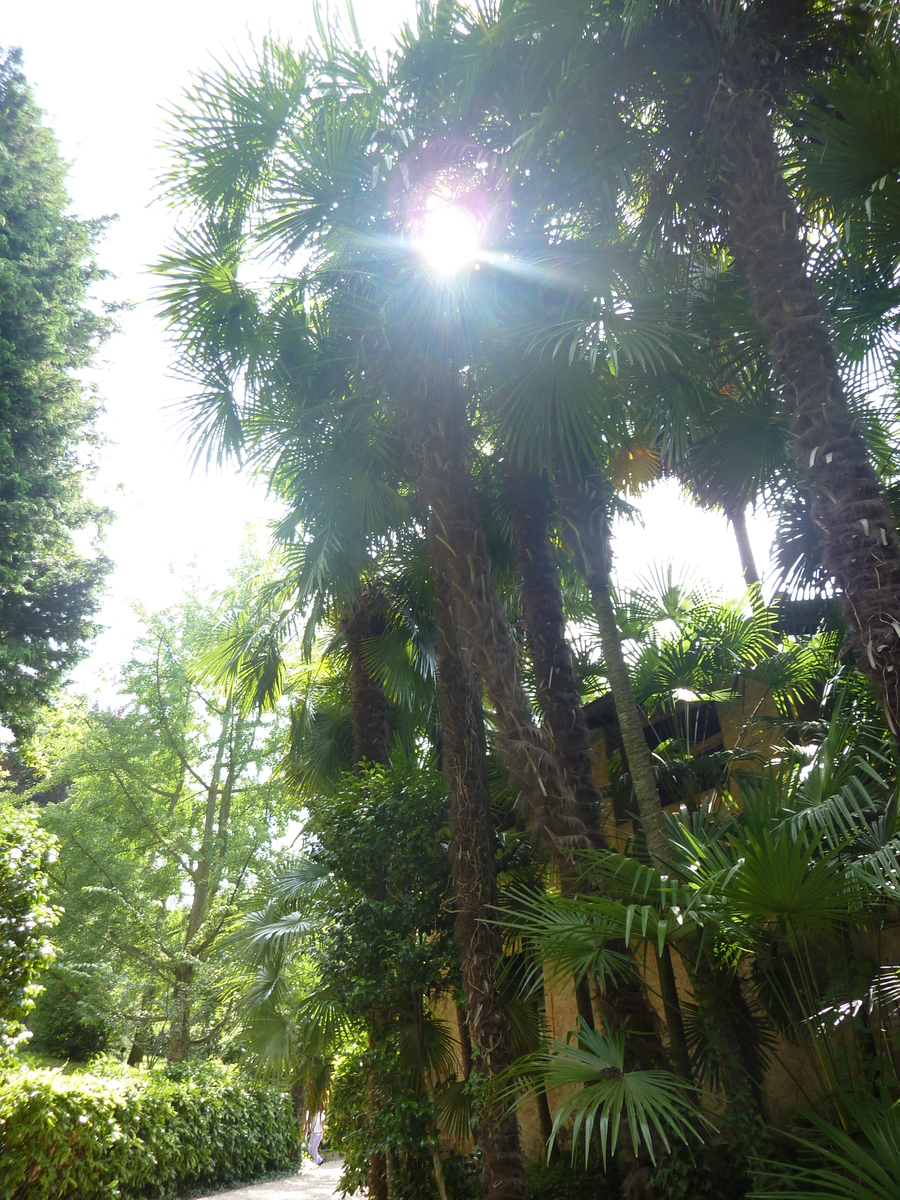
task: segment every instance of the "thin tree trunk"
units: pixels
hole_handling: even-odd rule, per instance
[[[657,962],[660,985],[660,993],[664,1008],[667,1028],[669,1033],[670,1051],[674,1068],[683,1078],[693,1081],[690,1056],[680,1000],[678,994],[671,949],[665,942],[661,953],[657,952]]]
[[[753,552],[750,542],[746,518],[746,508],[739,504],[726,510],[726,516],[732,526],[739,552],[744,580],[748,589],[759,585],[760,579]]]
[[[472,1070],[472,1048],[464,1006],[455,1005],[460,1046],[461,1063],[464,1081],[468,1081]]]
[[[535,1091],[535,1101],[538,1113],[539,1125],[544,1145],[550,1147],[552,1132],[553,1120],[546,1091],[542,1085],[538,1084]],[[549,1164],[555,1163],[560,1157],[560,1148],[558,1142],[554,1141],[549,1153]]]
[[[649,748],[625,660],[611,595],[608,576],[594,572],[588,579],[595,613],[597,618],[604,660],[641,823],[651,861],[658,870],[667,871],[670,850],[665,821]]]
[[[501,1073],[512,1061],[509,1026],[503,1007],[497,978],[502,951],[500,931],[491,916],[497,899],[492,822],[481,693],[460,647],[446,595],[448,585],[443,567],[449,554],[438,529],[432,528],[430,542],[435,574],[435,616],[438,633],[438,691],[442,723],[444,769],[450,798],[451,866],[457,909],[455,936],[460,949],[469,1037],[473,1055],[473,1069],[482,1071],[490,1081]],[[484,1200],[518,1200],[525,1195],[522,1159],[515,1116],[488,1111],[483,1112],[479,1131],[484,1163]]]
[[[217,830],[216,821],[224,759],[231,737],[233,722],[233,714],[229,708],[224,717],[209,781],[207,785],[203,833],[196,866],[192,873],[193,893],[184,942],[184,955],[196,954],[194,943],[206,919],[210,899],[215,893],[215,882],[212,878],[213,862],[221,829]],[[166,1059],[171,1062],[182,1062],[190,1050],[191,1008],[195,969],[192,962],[183,962],[176,965],[173,998],[175,1012],[172,1021]]]
[[[883,489],[870,461],[864,438],[851,411],[837,365],[833,345],[809,271],[808,259],[795,205],[783,177],[771,116],[773,101],[761,86],[749,57],[729,50],[710,112],[710,126],[722,164],[721,183],[732,247],[738,266],[747,278],[756,316],[768,340],[774,370],[792,411],[792,429],[800,482],[811,499],[811,514],[819,533],[823,562],[840,590],[848,632],[859,669],[873,681],[892,732],[900,731],[900,545]]]
[[[598,622],[603,655],[643,831],[651,861],[658,870],[668,872],[669,841],[651,757],[625,659],[610,592],[610,549],[605,497],[601,488],[587,480],[579,484],[558,484],[558,493],[568,540],[587,580]],[[690,1059],[670,950],[666,945],[658,960],[660,986],[674,1067],[684,1078],[691,1079]]]
[[[381,684],[371,676],[365,662],[365,646],[367,641],[383,634],[386,629],[383,600],[377,591],[367,591],[356,600],[349,616],[342,625],[351,660],[351,703],[354,746],[354,761],[358,768],[362,763],[383,764],[388,763],[388,747],[390,727],[388,699]]]
[[[603,656],[641,823],[651,861],[658,870],[668,871],[669,842],[650,751],[644,735],[642,719],[636,700],[625,660],[610,591],[610,534],[607,517],[607,499],[605,481],[588,479],[578,483],[557,482],[557,493],[566,539],[588,584],[598,624]]]
[[[440,1150],[439,1133],[435,1116],[435,1091],[427,1059],[424,1034],[424,1017],[423,1006],[425,999],[422,994],[411,996],[411,1011],[414,1017],[418,1054],[424,1086],[431,1110],[431,1127],[429,1131],[429,1148],[435,1180],[440,1200],[450,1200],[447,1187]]]
[[[369,1200],[387,1200],[388,1194],[387,1165],[385,1156],[380,1153],[371,1153],[368,1157],[366,1167],[366,1190]],[[366,1115],[367,1126],[371,1134],[374,1129],[374,1121],[380,1107],[377,1084],[374,1069],[369,1067],[366,1083],[366,1094],[368,1107]],[[371,1046],[372,1035],[370,1030],[369,1037]]]

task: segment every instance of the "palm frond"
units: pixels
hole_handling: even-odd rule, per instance
[[[532,1056],[519,1066],[526,1076],[538,1076],[546,1089],[576,1089],[563,1100],[555,1115],[548,1150],[549,1154],[562,1128],[572,1121],[573,1160],[583,1135],[585,1159],[588,1163],[594,1136],[599,1143],[602,1162],[606,1164],[609,1155],[615,1152],[622,1131],[628,1138],[635,1157],[643,1145],[655,1163],[660,1144],[669,1152],[673,1139],[685,1142],[701,1137],[701,1130],[713,1128],[697,1110],[698,1090],[681,1078],[664,1071],[630,1071],[625,1068],[626,1039],[623,1035],[592,1030],[580,1021],[577,1045],[552,1041],[547,1050]]]
[[[536,987],[539,981],[535,972],[542,970],[547,984],[597,978],[604,990],[632,969],[630,959],[621,952],[610,948],[609,942],[615,939],[638,939],[655,942],[666,933],[665,922],[661,922],[655,904],[627,904],[597,896],[569,898],[534,893],[523,889],[509,889],[510,906],[503,913],[503,925],[533,949],[535,962],[544,966],[534,968],[530,976],[532,987]]]
[[[440,1127],[449,1137],[464,1143],[472,1137],[475,1118],[475,1112],[471,1092],[466,1081],[455,1081],[445,1086],[436,1096],[435,1107]]]
[[[419,1014],[402,1014],[396,1025],[397,1041],[402,1065],[416,1081],[421,1081],[426,1074],[437,1075],[450,1073],[456,1065],[456,1042],[445,1022],[424,1008],[418,1021]]]
[[[814,1113],[805,1114],[819,1137],[788,1133],[801,1161],[758,1161],[759,1174],[772,1176],[772,1184],[763,1191],[752,1191],[749,1196],[779,1200],[860,1200],[895,1200],[900,1172],[900,1103],[870,1101],[867,1105],[847,1103],[858,1130],[855,1135]]]
[[[318,919],[299,912],[291,912],[275,918],[257,921],[249,920],[245,925],[242,939],[249,948],[261,946],[277,945],[289,948],[315,937],[318,926]]]

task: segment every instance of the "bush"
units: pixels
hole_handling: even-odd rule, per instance
[[[54,950],[47,938],[47,932],[59,919],[47,902],[46,864],[56,845],[55,839],[40,828],[34,818],[25,811],[15,809],[4,799],[0,797],[0,1059],[11,1054],[29,1035],[23,1023],[40,991],[36,978],[54,958]]]
[[[80,1063],[86,1063],[108,1049],[110,1040],[110,1030],[107,1024],[74,996],[61,980],[45,976],[44,989],[27,1021],[33,1036],[28,1048],[31,1052]]]
[[[368,1157],[373,1153],[394,1155],[396,1167],[392,1180],[393,1200],[433,1200],[435,1188],[432,1164],[428,1148],[431,1111],[427,1100],[411,1087],[408,1069],[403,1071],[396,1046],[382,1045],[349,1056],[336,1068],[327,1117],[327,1131],[330,1145],[342,1154],[343,1170],[339,1186],[350,1194],[364,1187]],[[367,1086],[370,1070],[375,1087],[374,1106]]]
[[[567,1158],[550,1164],[533,1164],[526,1173],[526,1185],[529,1196],[534,1200],[601,1200],[601,1198],[618,1199],[622,1194],[620,1189],[621,1173],[618,1161],[610,1161],[607,1171],[603,1171],[598,1160],[585,1169],[582,1158],[571,1164]]]
[[[115,1064],[100,1064],[97,1073],[66,1076],[57,1071],[9,1068],[0,1079],[0,1200],[103,1200],[114,1197],[171,1197],[198,1185],[219,1185],[253,1178],[270,1171],[291,1169],[299,1160],[299,1136],[292,1105],[288,1096],[242,1077],[235,1069],[211,1062],[140,1071]]]

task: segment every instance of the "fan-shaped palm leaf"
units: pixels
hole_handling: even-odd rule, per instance
[[[598,1139],[603,1164],[618,1145],[621,1131],[628,1139],[636,1157],[643,1143],[654,1162],[659,1144],[669,1150],[673,1139],[684,1142],[700,1137],[702,1128],[712,1128],[696,1109],[698,1090],[681,1078],[664,1071],[628,1071],[625,1067],[626,1038],[622,1035],[601,1033],[580,1022],[577,1045],[551,1041],[548,1049],[520,1063],[527,1075],[537,1075],[546,1088],[578,1088],[564,1099],[555,1114],[548,1153],[562,1128],[572,1120],[573,1160],[583,1135],[585,1162],[589,1160],[593,1137]]]

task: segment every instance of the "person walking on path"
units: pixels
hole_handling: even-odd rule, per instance
[[[325,1160],[319,1155],[319,1146],[322,1140],[324,1131],[324,1113],[322,1108],[319,1108],[313,1117],[310,1126],[310,1131],[308,1141],[308,1151],[316,1166],[321,1166]]]

